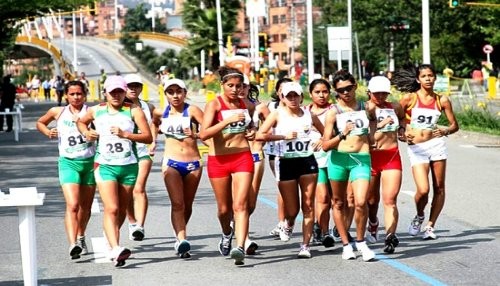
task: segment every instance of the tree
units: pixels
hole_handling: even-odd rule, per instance
[[[214,69],[219,65],[218,58],[218,42],[216,4],[215,0],[187,0],[184,2],[183,17],[183,22],[184,26],[193,36],[188,41],[188,48],[192,55],[199,55],[202,49],[208,52],[209,60],[208,68]],[[225,0],[221,1],[221,12],[223,36],[224,39],[235,31],[237,16],[241,8],[241,1],[237,0]]]
[[[406,1],[392,0],[360,0],[352,2],[353,32],[357,32],[359,42],[360,58],[370,63],[373,71],[386,70],[390,39],[394,39],[395,48],[394,53],[396,68],[409,61],[420,64],[422,60],[422,13],[421,0],[410,0]],[[470,68],[481,62],[485,57],[481,49],[487,42],[500,50],[500,31],[497,24],[500,14],[500,9],[493,8],[469,6],[464,4],[454,9],[449,9],[447,1],[430,1],[431,60],[438,71],[443,69],[447,66],[451,67],[460,76],[467,76]],[[347,1],[315,1],[315,5],[319,6],[323,12],[320,24],[324,25],[341,26],[347,25]],[[410,25],[408,30],[396,30],[389,28],[394,24],[402,21]],[[496,67],[500,65],[500,58],[498,54],[493,54],[491,59]],[[496,0],[488,0],[483,2],[495,3]],[[305,46],[300,50],[307,55]]]
[[[123,28],[123,32],[152,32],[152,28],[151,19],[146,18],[146,14],[148,9],[146,8],[144,3],[141,3],[134,8],[129,9],[125,17],[125,25]],[[163,33],[167,33],[166,25],[162,24],[159,18],[155,18],[155,32]]]
[[[82,5],[86,5],[95,2],[92,0],[74,0],[70,1],[64,0],[25,0],[21,1],[13,0],[1,0],[0,5],[0,63],[3,63],[5,57],[9,55],[14,45],[15,37],[18,33],[21,26],[16,24],[19,20],[28,18],[37,17],[50,12],[50,10],[55,11],[59,10],[70,11]],[[0,64],[0,74],[3,74],[3,64]]]

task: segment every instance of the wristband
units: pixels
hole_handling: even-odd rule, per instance
[[[338,135],[340,140],[341,140],[341,141],[346,139],[346,135],[342,133],[344,132],[340,131]]]

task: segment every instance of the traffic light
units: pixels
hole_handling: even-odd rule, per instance
[[[259,33],[258,38],[259,36],[259,52],[265,52],[267,50],[268,46],[268,35],[265,33]]]
[[[449,7],[452,8],[456,8],[459,4],[459,0],[449,0]]]

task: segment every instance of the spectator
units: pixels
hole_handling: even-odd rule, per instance
[[[16,88],[11,82],[11,75],[8,75],[3,78],[3,83],[1,87],[1,96],[0,111],[4,111],[7,109],[13,110],[15,101],[16,93]],[[11,132],[13,124],[13,119],[12,115],[5,115],[7,123],[7,128],[6,132]],[[4,116],[2,114],[0,117],[0,131],[3,131]]]
[[[51,85],[48,79],[45,79],[42,84],[42,85],[44,92],[45,101],[49,101],[50,99],[50,93]]]

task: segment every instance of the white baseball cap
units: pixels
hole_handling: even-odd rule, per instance
[[[163,85],[163,89],[165,90],[172,85],[177,85],[182,88],[185,89],[186,89],[186,85],[185,85],[184,81],[176,78],[172,78],[174,79],[169,79],[165,81],[164,81]]]
[[[134,83],[138,83],[143,84],[142,79],[139,74],[128,74],[124,77],[127,84]]]
[[[373,93],[378,92],[392,93],[391,92],[391,85],[390,81],[387,77],[383,76],[376,76],[371,78],[368,85],[368,90]]]
[[[302,95],[303,94],[302,87],[299,83],[295,82],[286,82],[281,85],[281,91],[283,96],[286,97],[290,92],[294,92],[298,94],[298,95]]]

